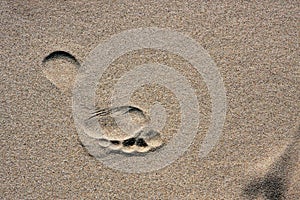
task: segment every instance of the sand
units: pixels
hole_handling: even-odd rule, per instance
[[[298,40],[299,20],[299,1],[266,1],[259,3],[228,1],[219,2],[191,1],[108,1],[83,3],[79,1],[54,2],[42,1],[1,1],[1,129],[1,176],[0,198],[5,199],[256,199],[300,199],[299,143],[299,90],[300,80]],[[226,91],[227,111],[222,135],[218,143],[205,159],[199,159],[199,145],[203,140],[210,124],[211,104],[210,95],[203,79],[195,70],[192,65],[181,57],[165,51],[146,49],[132,52],[122,56],[113,62],[103,76],[97,92],[97,106],[104,107],[108,105],[113,86],[124,73],[135,66],[145,63],[161,63],[172,67],[184,75],[195,90],[199,103],[200,124],[198,133],[187,151],[173,163],[161,169],[146,173],[127,173],[112,169],[93,157],[81,145],[72,111],[72,89],[78,68],[66,60],[59,60],[46,64],[42,62],[45,57],[55,51],[65,51],[75,56],[79,63],[83,63],[91,51],[101,43],[113,35],[126,30],[147,27],[166,28],[183,33],[194,39],[206,49],[220,71]],[[162,132],[167,143],[176,132],[180,118],[178,114],[179,104],[173,93],[158,85],[148,85],[138,90],[132,97],[132,104],[142,108],[147,112],[149,108],[158,99],[168,112],[166,124]]]

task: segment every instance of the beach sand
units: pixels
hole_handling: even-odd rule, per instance
[[[299,2],[275,1],[256,3],[229,1],[224,2],[186,1],[108,1],[83,3],[79,1],[63,1],[59,2],[39,1],[1,1],[1,118],[1,173],[0,199],[256,199],[300,199],[299,143],[299,92],[300,80],[298,38]],[[185,76],[195,90],[199,104],[200,125],[197,134],[188,150],[172,164],[161,169],[147,173],[127,173],[112,169],[93,157],[81,146],[72,111],[72,88],[79,69],[71,63],[64,60],[52,61],[46,64],[41,61],[53,51],[65,51],[75,56],[79,63],[83,63],[93,49],[113,35],[126,30],[147,27],[165,28],[180,32],[194,39],[204,47],[216,64],[221,74],[226,91],[227,111],[221,138],[209,155],[202,159],[199,158],[199,145],[203,140],[210,124],[211,106],[210,94],[203,79],[188,61],[179,56],[166,51],[147,49],[135,51],[122,56],[113,62],[102,77],[101,82],[96,92],[97,106],[102,107],[108,106],[114,85],[122,74],[136,66],[145,63],[161,63],[172,67]],[[180,124],[180,105],[173,93],[160,85],[148,85],[139,89],[132,97],[132,104],[141,108],[148,112],[151,105],[159,100],[168,112],[166,124],[162,132],[166,144],[173,137]]]

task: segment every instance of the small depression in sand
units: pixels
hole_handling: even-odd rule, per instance
[[[67,52],[63,51],[55,51],[50,54],[44,58],[43,62],[44,68],[43,67],[43,72],[47,79],[51,81],[51,83],[64,92],[70,92],[75,82],[76,74],[77,76],[77,71],[80,66],[79,62],[77,60],[74,56]]]

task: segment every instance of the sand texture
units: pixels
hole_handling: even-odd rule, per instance
[[[0,191],[0,199],[195,199],[199,200],[224,199],[300,199],[299,131],[300,95],[299,41],[299,1],[261,1],[257,3],[234,1],[90,1],[86,3],[79,1],[0,1],[1,18],[1,77],[0,134],[1,138]],[[140,49],[120,56],[111,63],[99,81],[95,101],[96,107],[105,108],[109,106],[115,85],[122,76],[136,66],[148,63],[162,64],[171,67],[184,76],[196,94],[199,108],[199,127],[194,140],[183,155],[164,168],[146,173],[128,173],[110,168],[90,154],[97,153],[100,140],[81,137],[76,126],[72,110],[73,96],[72,91],[77,76],[91,51],[115,34],[131,29],[155,27],[177,31],[192,38],[206,50],[216,65],[221,75],[226,91],[227,112],[222,134],[217,144],[205,158],[199,159],[199,147],[210,126],[212,103],[209,90],[204,79],[186,59],[171,52],[155,49]],[[145,138],[146,142],[156,147],[170,143],[180,127],[180,103],[172,91],[158,84],[147,84],[134,92],[130,100],[132,105],[142,109],[145,115],[151,116],[149,108],[157,102],[166,109],[166,118],[152,122],[158,124],[165,120],[165,126],[160,129],[159,141]],[[111,139],[127,139],[132,136],[113,134],[116,129],[106,123],[108,135]],[[63,58],[45,59],[49,54],[56,51],[69,52]],[[136,118],[139,124],[150,126],[141,118]],[[155,152],[141,147],[140,151]],[[88,151],[87,144],[95,145]],[[165,145],[156,150],[161,152]],[[130,148],[124,151],[133,152]]]

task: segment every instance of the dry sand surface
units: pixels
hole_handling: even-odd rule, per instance
[[[0,199],[208,199],[300,199],[299,131],[300,95],[299,40],[299,1],[263,1],[256,3],[237,1],[104,1],[83,3],[82,1],[0,1],[1,18],[1,97],[0,134],[1,138]],[[193,142],[184,154],[169,165],[161,169],[145,173],[128,173],[110,168],[94,157],[82,145],[74,121],[72,110],[72,89],[81,65],[93,49],[112,36],[128,29],[156,27],[177,31],[197,41],[209,54],[214,61],[221,75],[226,91],[227,112],[222,134],[217,144],[204,159],[199,159],[199,145],[204,139],[210,125],[212,106],[209,90],[203,78],[188,61],[177,55],[164,50],[150,49],[143,49],[131,52],[121,56],[113,62],[102,76],[96,92],[96,106],[103,108],[109,105],[114,86],[120,77],[135,66],[147,63],[158,63],[170,66],[183,75],[194,89],[199,103],[199,128]],[[158,100],[165,108],[167,115],[166,124],[160,132],[166,145],[179,130],[180,118],[180,104],[173,92],[160,85],[150,84],[139,88],[131,97],[131,103],[149,113],[149,108]],[[77,63],[66,57],[42,62],[45,57],[55,51],[68,52],[77,59]]]

